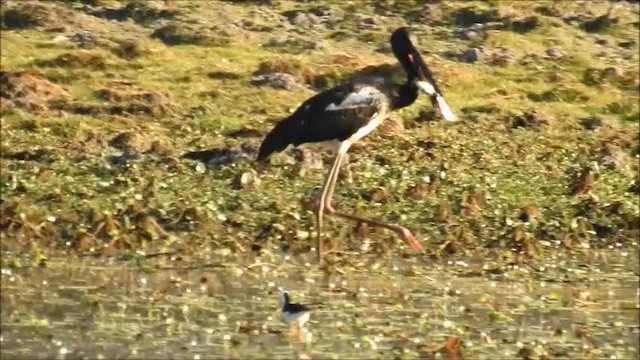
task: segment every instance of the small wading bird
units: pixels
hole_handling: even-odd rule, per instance
[[[283,322],[288,325],[293,327],[297,330],[302,329],[310,317],[311,308],[306,305],[299,304],[295,303],[291,303],[288,291],[284,289],[280,289],[279,299],[281,311],[281,317]]]
[[[296,146],[307,143],[327,143],[337,149],[337,155],[325,181],[320,197],[313,203],[316,211],[317,253],[319,261],[323,255],[323,246],[321,235],[323,224],[323,214],[333,215],[378,227],[382,227],[395,232],[413,249],[419,251],[423,248],[407,228],[336,211],[331,205],[331,201],[340,166],[347,151],[352,144],[372,131],[387,117],[390,112],[413,104],[417,98],[419,89],[430,96],[432,104],[440,109],[444,119],[448,121],[455,121],[456,117],[446,103],[431,73],[414,44],[413,37],[409,29],[403,27],[394,31],[390,38],[393,52],[407,74],[406,82],[402,84],[391,83],[386,78],[365,78],[341,85],[317,94],[304,102],[291,116],[280,121],[267,135],[261,145],[257,158],[257,162],[264,162],[271,154],[282,151],[290,145]]]

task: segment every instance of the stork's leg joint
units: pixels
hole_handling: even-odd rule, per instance
[[[336,211],[331,204],[325,201],[323,206],[321,206],[323,203],[320,196],[319,197],[313,198],[310,200],[305,201],[304,205],[306,209],[314,212],[317,214],[320,210],[322,207],[322,212],[325,214],[331,215],[335,214]]]

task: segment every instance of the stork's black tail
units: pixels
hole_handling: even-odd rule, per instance
[[[266,160],[274,153],[282,151],[287,148],[287,146],[293,142],[292,136],[293,134],[292,128],[293,123],[290,117],[281,121],[267,134],[260,147],[257,158],[258,163]]]

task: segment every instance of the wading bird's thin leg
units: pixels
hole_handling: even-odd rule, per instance
[[[358,222],[365,223],[372,226],[385,228],[395,232],[415,251],[421,251],[422,247],[413,234],[406,228],[401,226],[389,224],[384,222],[365,218],[350,214],[338,212],[332,207],[331,202],[340,167],[343,159],[350,144],[344,142],[340,149],[325,183],[325,187],[319,200],[316,204],[317,210],[317,216],[319,220],[318,225],[318,259],[322,259],[322,243],[320,235],[322,223],[322,213],[335,216]]]
[[[390,224],[384,222],[366,218],[360,217],[352,214],[348,214],[334,211],[331,215],[367,224],[372,226],[385,228],[392,231],[396,232],[405,242],[410,247],[415,251],[421,251],[422,247],[418,241],[412,233],[406,228],[401,226]]]
[[[325,213],[330,215],[336,212],[331,203],[332,198],[334,193],[335,187],[339,177],[338,174],[342,165],[343,165],[346,154],[347,149],[345,149],[343,154],[338,154],[339,159],[337,160],[338,162],[335,172],[332,178],[329,183],[329,187],[326,197],[325,195],[324,208]]]
[[[350,144],[346,142],[343,142],[339,149],[331,169],[326,178],[321,195],[317,204],[316,221],[317,251],[318,261],[322,260],[323,252],[323,242],[321,237],[323,224],[323,215],[325,212],[330,213],[334,211],[329,204],[329,207],[325,207],[326,204],[331,202],[326,201],[329,193],[333,191],[335,181],[341,161]]]

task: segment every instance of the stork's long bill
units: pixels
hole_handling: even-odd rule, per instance
[[[414,48],[413,53],[408,55],[409,60],[415,69],[417,77],[415,80],[417,87],[432,98],[432,103],[439,108],[445,121],[457,121],[457,118],[444,99],[433,78],[427,66],[423,60],[418,50]]]

